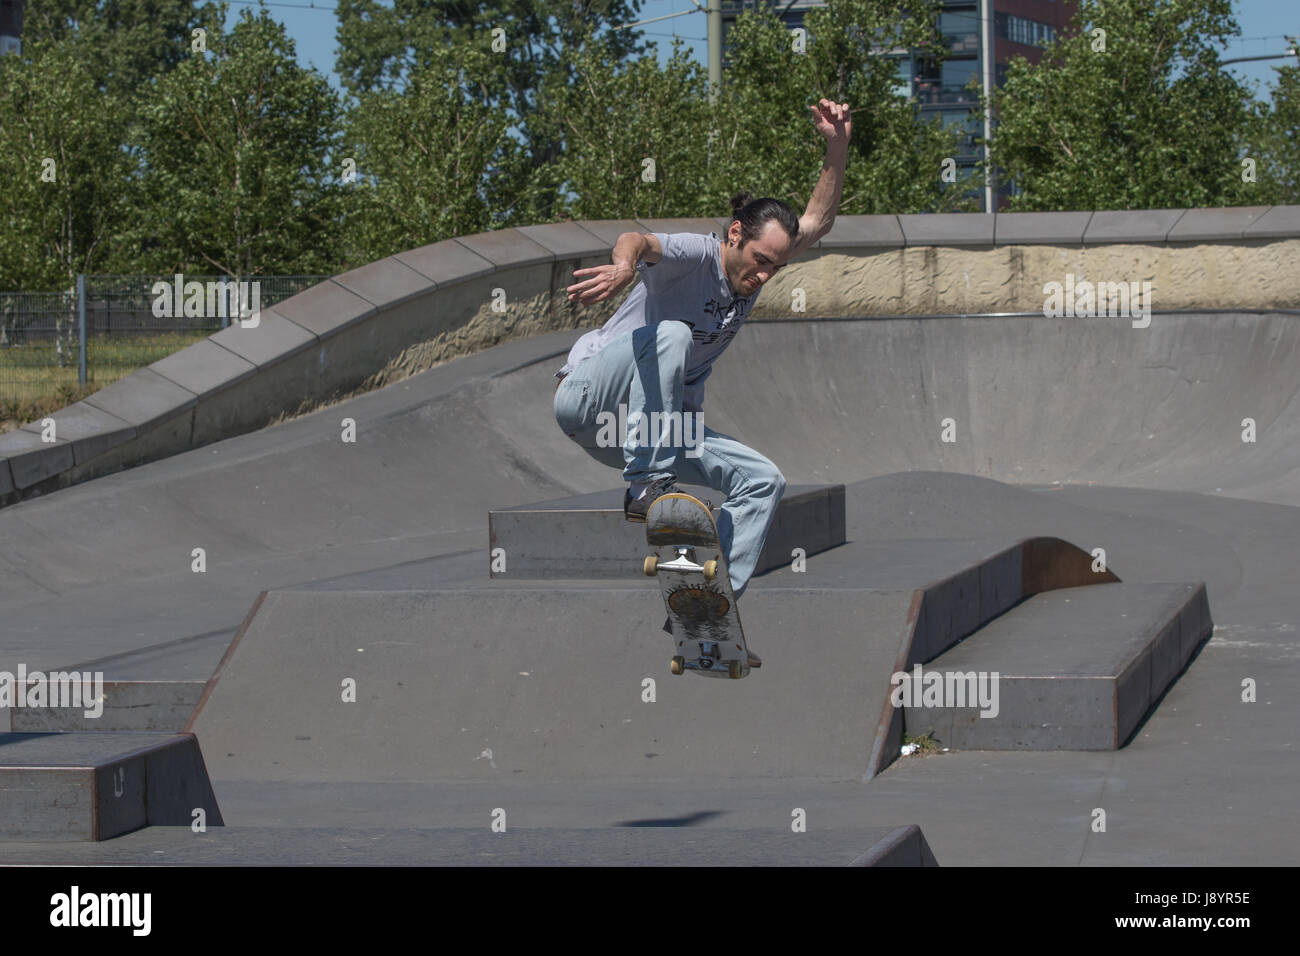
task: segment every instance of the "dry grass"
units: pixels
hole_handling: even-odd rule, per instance
[[[160,359],[206,338],[208,333],[158,335],[146,337],[127,336],[93,339],[88,343],[87,384],[79,385],[76,353],[66,358],[64,367],[58,367],[58,357],[52,345],[0,347],[0,433],[14,430],[27,423],[37,421]]]

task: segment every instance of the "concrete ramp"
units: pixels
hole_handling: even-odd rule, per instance
[[[380,592],[282,590],[265,594],[231,650],[191,728],[203,742],[214,779],[373,780],[747,776],[861,777],[874,738],[880,707],[912,596],[910,590],[751,590],[741,611],[749,642],[762,653],[764,667],[735,682],[669,674],[670,641],[661,631],[663,608],[648,589],[557,587]],[[343,702],[343,681],[356,681],[356,703]]]
[[[1155,314],[1148,329],[1115,318],[922,318],[764,321],[749,323],[718,364],[708,384],[709,426],[748,439],[785,470],[790,481],[826,481],[919,469],[961,472],[1016,483],[1076,482],[1209,492],[1300,505],[1300,318],[1293,314]],[[1254,441],[1243,441],[1244,418],[1254,422]],[[942,434],[944,420],[951,419],[950,442]]]
[[[991,542],[913,542],[904,552],[860,542],[829,551],[856,569],[847,578],[815,570],[786,577],[822,579],[828,586],[754,586],[741,603],[747,639],[765,663],[743,680],[717,682],[667,672],[671,646],[659,629],[663,612],[654,588],[596,581],[505,582],[489,580],[471,553],[461,563],[480,567],[478,583],[412,589],[410,569],[394,569],[388,586],[342,586],[342,582],[262,593],[212,681],[190,728],[205,742],[215,779],[296,781],[563,780],[603,778],[786,777],[857,780],[876,775],[897,757],[906,726],[930,719],[891,700],[892,674],[938,659],[983,630],[987,639],[967,643],[1004,672],[1022,675],[1010,665],[1036,658],[1038,679],[1108,674],[1123,687],[1074,707],[1076,723],[1093,729],[1037,738],[1045,748],[1117,746],[1173,679],[1210,628],[1202,588],[1122,585],[1113,572],[1094,570],[1090,555],[1058,538],[1035,538],[1000,547]],[[1011,695],[1000,729],[1058,719],[1051,695],[1036,694]],[[1025,599],[1063,589],[1070,594],[1036,614]],[[1176,625],[1188,605],[1197,609],[1186,629]],[[1070,634],[1097,634],[1081,647]],[[966,746],[1003,746],[966,737]]]

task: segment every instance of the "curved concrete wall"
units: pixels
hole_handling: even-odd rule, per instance
[[[50,416],[0,437],[0,506],[237,435],[383,385],[506,340],[603,323],[619,302],[584,308],[568,304],[563,292],[576,269],[605,262],[622,232],[723,232],[730,221],[724,218],[617,220],[522,227],[448,240],[396,255],[338,276],[263,312],[256,328],[232,326],[185,350],[169,356]],[[1149,282],[1155,309],[1300,309],[1300,206],[1211,209],[1045,213],[842,216],[816,246],[770,282],[752,319],[1016,312],[1043,315],[1047,282]]]

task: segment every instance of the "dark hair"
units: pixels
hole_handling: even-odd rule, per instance
[[[730,199],[733,212],[732,221],[739,221],[742,226],[741,249],[749,241],[758,237],[765,228],[767,222],[775,219],[793,241],[799,238],[799,221],[792,208],[781,200],[769,197],[754,199],[750,193],[742,190]]]

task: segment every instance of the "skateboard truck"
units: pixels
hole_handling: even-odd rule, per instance
[[[676,546],[678,557],[670,562],[660,563],[657,555],[648,556],[644,562],[643,571],[647,576],[654,577],[659,569],[687,573],[695,572],[701,573],[706,581],[712,581],[716,577],[717,569],[717,560],[710,560],[697,564],[694,548],[683,546]]]
[[[670,671],[675,675],[683,674],[687,670],[715,674],[720,677],[723,672],[732,679],[744,676],[747,670],[738,659],[725,662],[725,667],[720,666],[720,650],[717,644],[700,644],[703,652],[699,658],[689,659],[680,655],[674,656],[670,662]]]

